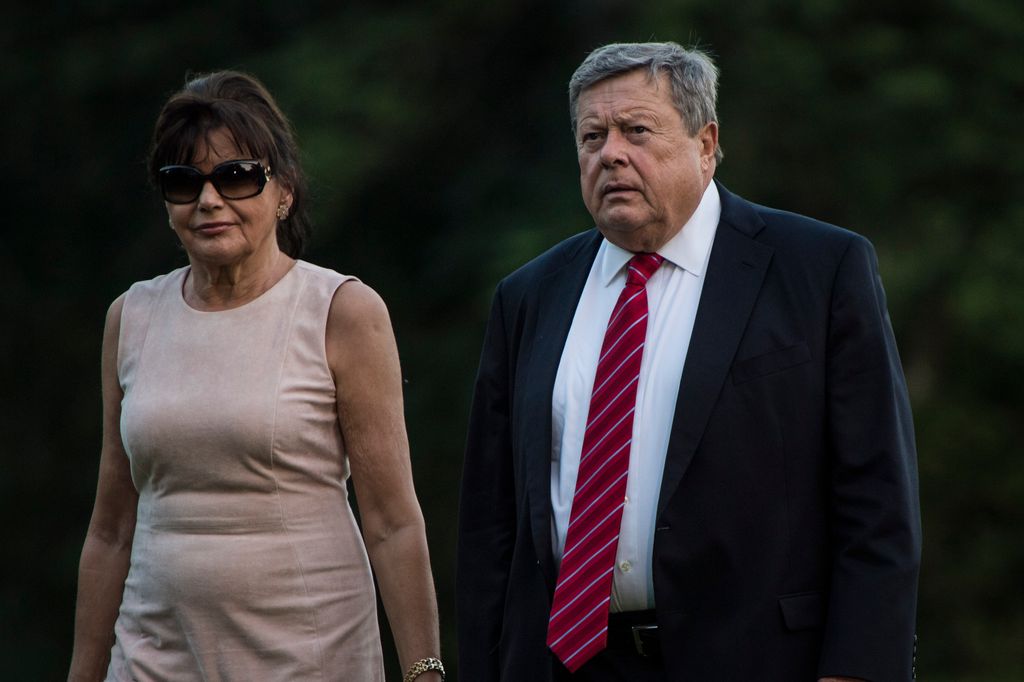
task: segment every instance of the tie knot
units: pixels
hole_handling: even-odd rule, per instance
[[[641,286],[645,286],[648,280],[660,266],[665,259],[656,253],[638,253],[629,261],[627,275],[627,285]]]

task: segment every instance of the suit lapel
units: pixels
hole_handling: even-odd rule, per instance
[[[745,329],[773,253],[771,248],[754,240],[753,236],[763,227],[763,223],[750,204],[729,193],[719,184],[722,201],[722,215],[717,229],[681,380],[666,459],[657,512],[659,518],[685,473],[698,446]]]
[[[567,254],[565,265],[541,279],[533,293],[536,297],[536,326],[533,334],[524,335],[523,344],[532,341],[525,381],[519,385],[526,395],[520,404],[525,413],[521,422],[524,426],[522,451],[529,458],[526,463],[527,495],[535,549],[550,588],[554,586],[556,575],[551,544],[551,513],[550,486],[552,427],[551,400],[558,367],[575,311],[601,241],[601,235],[595,230],[585,237],[580,246]]]

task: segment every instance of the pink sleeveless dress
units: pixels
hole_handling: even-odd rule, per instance
[[[325,333],[329,306],[337,288],[351,278],[301,261],[263,295],[239,308],[203,313],[187,306],[181,294],[188,267],[131,287],[124,301],[117,372],[123,391],[121,432],[139,497],[137,524],[107,680],[157,681],[180,680],[240,681],[347,680],[368,682],[384,680],[373,582],[365,549],[346,496],[348,466],[337,416],[335,386],[326,358]]]

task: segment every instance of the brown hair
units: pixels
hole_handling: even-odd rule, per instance
[[[227,129],[240,152],[268,162],[274,177],[291,191],[293,198],[288,218],[278,221],[277,238],[280,249],[293,258],[300,257],[308,237],[310,226],[305,203],[307,187],[292,126],[264,85],[252,75],[234,71],[218,71],[190,78],[181,90],[171,95],[161,110],[156,122],[148,162],[150,180],[157,185],[159,168],[165,165],[191,163],[201,142],[209,143],[209,137],[216,130]]]

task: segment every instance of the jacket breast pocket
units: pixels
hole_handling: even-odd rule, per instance
[[[779,604],[785,627],[790,631],[796,631],[821,628],[824,620],[824,608],[821,595],[818,591],[785,595],[779,597]]]
[[[805,341],[793,345],[739,361],[734,364],[731,371],[732,379],[734,384],[739,384],[768,375],[786,370],[805,363],[811,360],[811,354]]]

